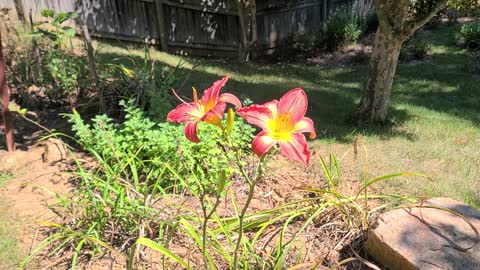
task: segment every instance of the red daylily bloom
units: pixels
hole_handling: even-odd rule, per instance
[[[238,98],[232,94],[226,93],[219,95],[220,90],[226,83],[230,77],[229,74],[222,79],[217,81],[209,88],[205,90],[201,99],[198,99],[196,89],[193,87],[193,95],[194,101],[188,103],[179,98],[183,103],[179,105],[167,115],[167,121],[176,123],[185,122],[184,134],[190,141],[198,143],[200,141],[197,135],[197,122],[204,122],[216,125],[221,126],[221,119],[223,118],[226,107],[226,103],[232,104],[238,108],[242,107]]]
[[[244,118],[250,123],[263,129],[254,139],[252,143],[252,150],[256,155],[261,156],[269,150],[273,146],[278,143],[282,153],[291,159],[302,163],[307,167],[309,163],[310,153],[303,133],[309,133],[309,137],[312,139],[316,137],[313,121],[309,118],[304,116],[307,109],[308,101],[305,92],[298,87],[287,92],[279,101],[275,100],[266,103],[262,105],[255,105],[237,110],[237,113]]]

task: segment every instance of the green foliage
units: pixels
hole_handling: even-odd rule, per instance
[[[159,175],[163,169],[163,164],[168,163],[175,167],[178,173],[186,178],[188,185],[198,188],[197,179],[205,186],[214,186],[222,170],[226,169],[228,177],[235,171],[228,162],[232,157],[230,153],[224,155],[224,150],[219,147],[218,143],[221,138],[222,134],[220,129],[211,125],[200,123],[198,129],[202,141],[196,144],[187,140],[183,134],[183,127],[167,123],[156,123],[147,118],[139,108],[133,105],[133,101],[127,102],[121,102],[125,112],[125,119],[122,123],[118,123],[104,115],[97,116],[92,120],[92,124],[86,124],[81,118],[79,114],[71,114],[67,116],[79,141],[87,152],[99,153],[103,160],[109,164],[113,164],[134,153],[137,159],[150,162],[139,165],[138,170],[146,174]],[[247,150],[252,137],[253,129],[240,119],[236,119],[231,141],[234,147]],[[159,182],[159,186],[168,191],[178,191],[184,189],[184,185],[176,181],[177,177],[171,173],[165,172]]]
[[[73,98],[78,96],[80,89],[89,82],[87,78],[89,74],[87,68],[88,65],[85,58],[76,55],[70,52],[59,50],[54,50],[47,53],[44,60],[46,62],[45,66],[48,73],[45,75],[52,79],[53,83],[53,88],[48,90],[46,93],[50,98],[59,100]]]
[[[178,82],[177,73],[178,68],[183,64],[180,61],[175,68],[170,68],[166,67],[158,70],[157,63],[151,59],[148,47],[144,47],[144,58],[140,60],[135,60],[134,56],[128,58],[132,64],[129,68],[122,64],[118,65],[108,65],[108,68],[104,69],[102,76],[108,78],[114,76],[114,87],[116,91],[115,95],[126,100],[134,100],[136,105],[148,113],[148,116],[156,120],[163,121],[166,117],[167,113],[173,108],[172,103],[170,99],[171,95],[171,91]]]
[[[408,62],[415,60],[421,60],[425,58],[428,54],[431,48],[431,45],[425,37],[421,35],[415,35],[404,43],[401,49],[400,56],[400,60]]]
[[[60,48],[64,45],[66,41],[69,41],[71,47],[71,39],[75,36],[76,32],[74,28],[67,26],[62,25],[63,23],[74,19],[78,17],[78,13],[74,12],[70,12],[66,13],[62,12],[57,14],[52,10],[45,9],[41,11],[42,16],[47,20],[47,22],[35,23],[33,26],[34,31],[33,31],[32,35],[39,37],[48,37],[54,42],[56,47]]]
[[[204,196],[214,192],[218,197],[223,196],[224,190],[235,170],[230,163],[239,154],[242,160],[252,138],[253,129],[239,119],[235,121],[228,147],[237,149],[222,149],[219,144],[223,134],[219,128],[211,125],[199,125],[199,134],[203,141],[197,144],[189,142],[185,137],[181,126],[165,123],[158,124],[145,117],[142,111],[132,102],[121,101],[125,114],[124,121],[119,123],[105,115],[96,116],[90,124],[85,123],[76,111],[66,116],[72,125],[72,130],[78,138],[78,142],[93,159],[92,164],[84,164],[74,157],[77,168],[73,181],[77,184],[77,188],[64,197],[57,194],[58,202],[57,211],[70,219],[66,224],[44,223],[56,231],[45,239],[22,263],[24,267],[35,253],[47,246],[55,247],[51,254],[63,252],[74,247],[72,259],[73,269],[85,249],[93,255],[100,254],[106,249],[121,255],[128,252],[128,248],[135,243],[145,245],[146,242],[134,242],[139,237],[162,238],[167,231],[173,232],[183,217],[175,211],[168,211],[155,204],[169,193],[186,191],[196,195],[199,191]]]
[[[464,24],[463,24],[460,31],[462,36],[464,39],[468,48],[478,48],[480,45],[480,22],[469,22]]]
[[[310,53],[314,51],[319,48],[320,44],[319,42],[321,38],[322,33],[318,31],[317,32],[295,33],[293,33],[286,38],[283,45],[285,49],[290,50],[294,53],[296,52],[305,53]]]
[[[356,42],[362,32],[366,27],[366,20],[364,19],[353,16],[348,12],[344,10],[340,10],[327,20],[327,21],[319,31],[310,31],[303,33],[293,33],[286,37],[281,43],[279,47],[280,52],[280,56],[288,55],[293,56],[297,54],[313,54],[315,51],[325,49],[329,51],[335,51],[342,47]]]
[[[447,7],[460,11],[467,11],[472,10],[476,8],[480,7],[480,2],[477,0],[449,0],[447,5],[449,6]]]
[[[342,47],[356,42],[362,31],[361,21],[354,17],[346,11],[341,10],[327,20],[324,30],[323,42],[322,42],[327,50],[332,51],[336,50]]]

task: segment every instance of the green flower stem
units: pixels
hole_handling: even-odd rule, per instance
[[[266,154],[263,155],[260,159],[259,164],[256,171],[255,179],[252,181],[248,176],[243,167],[239,162],[239,158],[237,153],[237,162],[240,170],[242,174],[245,178],[249,186],[249,189],[247,199],[238,218],[239,224],[238,238],[236,244],[234,252],[233,267],[234,270],[238,270],[238,252],[240,248],[241,243],[244,231],[243,230],[244,217],[254,194],[254,190],[256,185],[263,175],[263,166],[265,162]]]
[[[216,201],[213,207],[207,215],[207,207],[204,200],[205,195],[203,195],[201,201],[202,207],[202,211],[204,216],[202,230],[202,253],[204,261],[204,266],[205,270],[209,269],[208,268],[208,262],[206,254],[206,242],[207,234],[206,236],[208,221],[215,212],[220,203],[220,194],[217,194],[216,199]]]

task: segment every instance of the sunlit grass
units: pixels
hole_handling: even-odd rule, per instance
[[[18,233],[16,221],[14,214],[11,209],[10,203],[3,198],[0,198],[0,269],[3,269],[7,270],[11,269],[15,269],[21,258],[18,252],[19,249],[17,241],[17,233]],[[4,185],[7,181],[14,177],[13,175],[6,173],[0,172],[0,186]]]

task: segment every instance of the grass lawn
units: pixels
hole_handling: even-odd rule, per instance
[[[0,197],[0,269],[15,269],[21,258],[18,253],[17,234],[16,224],[16,220],[12,212],[10,203],[3,198]],[[0,187],[14,176],[0,172]]]
[[[257,103],[279,98],[286,91],[295,87],[301,87],[306,90],[310,102],[307,114],[314,120],[319,135],[310,145],[323,156],[332,153],[340,157],[352,147],[352,143],[357,136],[362,135],[368,151],[370,175],[380,175],[402,171],[422,172],[432,178],[435,188],[432,195],[449,196],[480,207],[480,107],[480,76],[469,73],[465,68],[468,58],[466,51],[455,46],[455,36],[459,31],[459,26],[444,26],[426,34],[432,45],[432,57],[426,61],[399,65],[393,91],[392,103],[389,118],[395,125],[383,127],[357,126],[346,121],[359,99],[362,87],[367,80],[367,66],[335,67],[312,66],[297,64],[240,64],[233,61],[203,59],[170,55],[151,49],[151,58],[158,61],[158,68],[177,65],[180,60],[183,64],[177,74],[179,78],[178,90],[189,97],[192,84],[198,89],[203,89],[228,72],[233,77],[223,91],[233,92],[242,97],[248,97]],[[411,181],[399,180],[387,186],[390,191],[403,191],[412,194],[430,190],[431,182],[415,179]],[[128,55],[140,61],[144,54],[142,49],[127,49],[117,46],[103,45],[100,55],[104,61]]]

